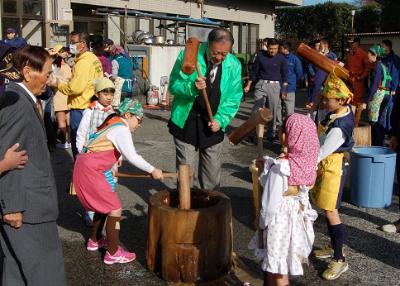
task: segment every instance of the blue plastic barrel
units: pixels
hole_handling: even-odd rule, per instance
[[[350,167],[351,203],[352,203],[358,206],[370,208],[384,208],[390,206],[392,201],[393,190],[396,160],[396,153],[387,147],[356,147],[350,153]]]

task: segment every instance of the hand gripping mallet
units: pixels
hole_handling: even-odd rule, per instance
[[[192,74],[196,69],[197,71],[198,77],[203,77],[197,61],[198,55],[199,46],[201,42],[196,38],[194,37],[190,37],[187,41],[186,43],[184,56],[181,69],[183,73],[187,74],[188,75]],[[211,108],[209,102],[206,90],[202,88],[201,92],[206,106],[208,117],[209,115],[210,122],[214,121]]]

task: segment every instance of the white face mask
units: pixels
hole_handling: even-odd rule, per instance
[[[78,55],[79,53],[79,51],[77,49],[77,44],[70,44],[69,46],[70,52],[71,54]]]

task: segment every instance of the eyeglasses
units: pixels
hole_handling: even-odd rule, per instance
[[[212,56],[216,56],[221,55],[222,57],[226,57],[229,52],[221,51],[214,50],[210,50],[210,55]]]
[[[75,44],[81,43],[83,41],[79,41],[75,42],[71,42],[69,43],[74,45]]]

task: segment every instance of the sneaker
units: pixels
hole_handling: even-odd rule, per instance
[[[340,260],[336,261],[337,260],[332,260],[328,265],[327,269],[323,272],[322,277],[327,280],[334,280],[338,278],[345,272],[349,269],[348,263],[345,261]]]
[[[334,254],[334,250],[329,246],[325,246],[325,247],[319,250],[315,250],[314,252],[314,256],[317,258],[321,259],[332,258]]]
[[[99,249],[100,248],[107,248],[107,241],[104,237],[95,242],[90,238],[88,239],[86,247],[88,251],[95,251]]]
[[[382,230],[385,232],[390,233],[400,233],[400,218],[399,220],[391,224],[389,224],[382,226]]]
[[[115,254],[113,255],[111,255],[107,250],[103,262],[108,265],[111,265],[115,263],[127,263],[131,262],[136,259],[136,254],[134,253],[129,252],[125,250],[121,247],[119,246]]]

